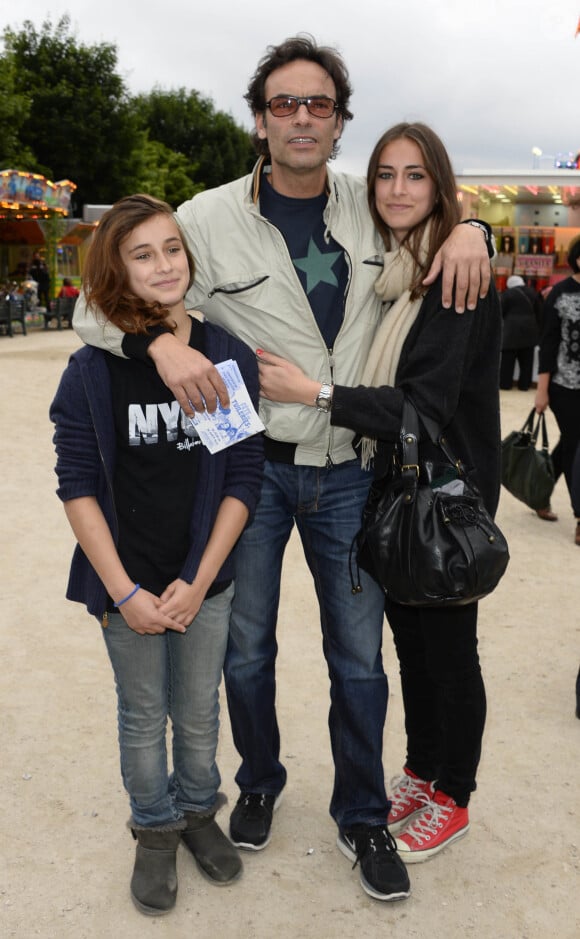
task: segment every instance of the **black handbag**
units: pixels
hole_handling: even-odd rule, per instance
[[[429,436],[441,461],[419,461],[419,415],[411,402],[405,398],[399,443],[391,473],[373,483],[363,514],[363,523],[358,539],[358,564],[377,580],[389,598],[401,604],[415,606],[448,606],[472,603],[493,591],[506,570],[510,555],[506,539],[485,508],[480,493],[468,479],[464,465],[454,457],[445,438],[422,417],[423,426],[429,426]]]
[[[555,483],[553,463],[548,448],[548,439],[544,412],[539,414],[534,426],[535,409],[532,409],[521,430],[511,432],[501,443],[501,475],[502,483],[507,490],[518,499],[534,510],[545,508],[549,505]],[[537,448],[540,426],[542,433],[542,448]]]

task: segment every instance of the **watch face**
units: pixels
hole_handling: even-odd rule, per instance
[[[321,411],[329,411],[331,407],[332,391],[331,386],[327,384],[323,384],[315,401],[317,409]]]

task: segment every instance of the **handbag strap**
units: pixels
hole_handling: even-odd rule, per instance
[[[547,451],[549,450],[548,440],[547,429],[545,417],[545,412],[541,412],[538,417],[537,425],[534,438],[534,441],[536,441],[538,436],[538,430],[541,424],[542,436],[542,450]]]
[[[525,422],[521,429],[521,432],[527,432],[533,435],[534,426],[535,408],[532,408]]]
[[[432,443],[439,448],[456,471],[459,477],[466,477],[465,465],[453,453],[447,439],[437,424],[431,419],[420,414],[411,400],[405,395],[403,406],[400,436],[401,458],[400,472],[403,489],[403,498],[405,503],[410,504],[415,501],[420,474],[419,453],[419,444],[420,439],[419,421],[423,424]]]
[[[406,396],[403,403],[402,420],[400,432],[401,460],[400,470],[404,493],[404,502],[409,503],[414,502],[419,476],[419,457],[418,453],[419,431],[418,413],[410,400]]]
[[[447,438],[437,423],[419,412],[411,399],[405,396],[403,407],[401,432],[402,468],[406,466],[409,471],[416,469],[416,480],[419,475],[419,467],[418,444],[420,440],[419,421],[423,424],[432,443],[439,448],[461,477],[466,477],[465,467],[462,461],[456,457],[449,444]]]
[[[537,414],[534,406],[530,412],[522,428],[522,432],[530,434],[531,440],[536,448],[540,429],[542,433],[542,450],[548,451],[549,447],[547,429],[545,417],[545,412]]]

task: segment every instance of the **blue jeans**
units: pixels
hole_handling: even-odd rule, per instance
[[[219,699],[218,692],[226,647],[233,586],[206,601],[184,634],[170,631],[157,635],[139,635],[130,629],[120,614],[110,614],[108,626],[103,633],[115,677],[118,700],[118,725],[122,779],[130,799],[133,821],[140,826],[155,827],[173,823],[183,817],[184,811],[207,812],[216,802],[221,778],[215,761],[219,723]],[[168,716],[172,723],[173,773],[168,770],[166,732]]]
[[[280,739],[275,707],[276,628],[283,556],[293,525],[297,525],[319,601],[323,646],[331,683],[329,724],[335,774],[330,813],[342,829],[356,823],[385,823],[388,809],[382,762],[382,741],[388,694],[381,653],[384,609],[384,597],[378,585],[361,570],[362,593],[352,594],[349,572],[349,549],[358,529],[372,476],[355,461],[324,468],[292,465],[266,461],[262,493],[254,520],[245,531],[236,548],[236,583],[224,673],[234,743],[243,760],[235,779],[241,790],[277,794],[285,787],[286,771],[280,760]]]

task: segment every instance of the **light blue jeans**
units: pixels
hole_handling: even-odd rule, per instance
[[[140,826],[156,827],[171,824],[183,817],[184,811],[207,812],[216,804],[220,778],[216,762],[219,721],[219,687],[227,643],[229,619],[233,589],[232,585],[223,592],[205,601],[195,619],[184,634],[168,630],[165,634],[141,636],[130,629],[121,614],[112,614],[103,634],[114,672],[118,699],[118,726],[122,779],[130,799],[133,821]],[[166,740],[167,718],[172,722],[173,771],[169,772]]]

